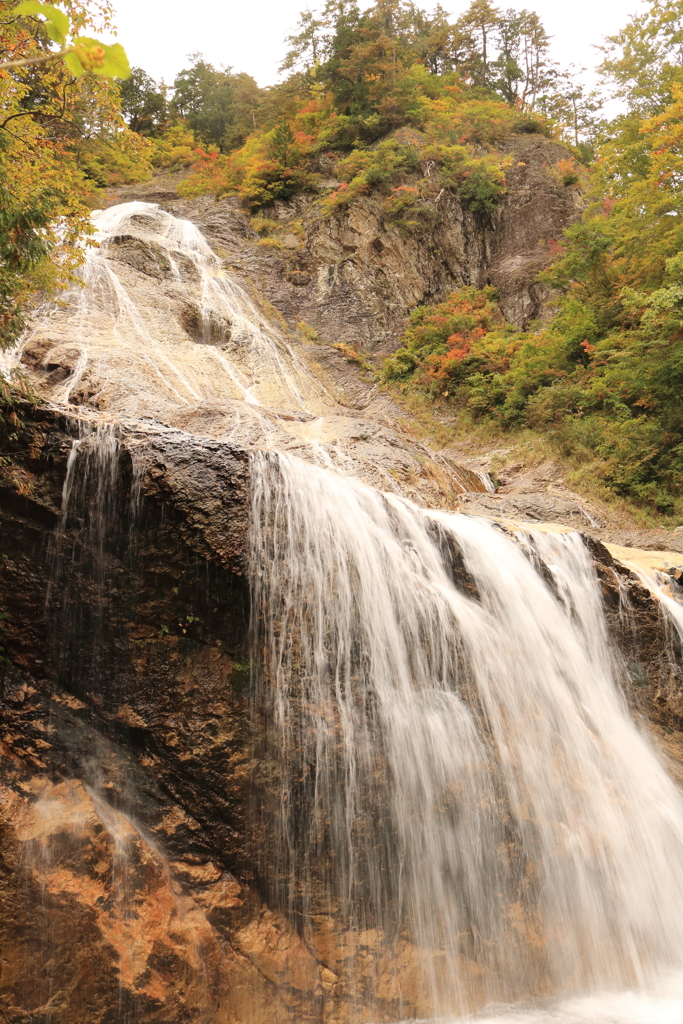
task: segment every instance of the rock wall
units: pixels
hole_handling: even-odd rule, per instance
[[[383,962],[381,937],[371,931],[346,936],[325,913],[293,926],[279,907],[266,905],[247,819],[262,724],[253,721],[248,695],[248,594],[244,571],[248,465],[244,451],[229,445],[176,433],[124,432],[115,451],[116,493],[104,513],[104,532],[93,519],[98,474],[73,475],[69,514],[61,514],[62,495],[78,425],[44,410],[36,415],[16,469],[5,472],[0,490],[0,580],[3,616],[0,757],[0,1019],[15,1024],[106,1024],[110,1022],[245,1022],[362,1020],[364,1001],[374,1000],[376,1020],[422,1015],[431,1011],[420,981],[420,960],[407,942],[390,962]],[[662,748],[683,763],[680,651],[649,592],[599,544],[590,540],[618,657],[629,667],[626,696],[636,713],[647,717]],[[63,640],[76,623],[65,662],[56,657],[56,630]],[[471,972],[474,1007],[481,981],[474,963],[462,967]],[[351,986],[348,961],[357,965]]]
[[[491,220],[467,212],[456,198],[444,193],[438,203],[433,221],[408,229],[383,217],[380,202],[371,196],[357,200],[344,212],[322,219],[309,195],[266,209],[266,215],[280,223],[280,231],[273,240],[259,239],[237,198],[179,200],[173,176],[115,191],[110,198],[113,203],[139,199],[157,203],[174,214],[195,221],[228,267],[261,291],[292,327],[302,320],[326,343],[346,343],[371,352],[387,352],[395,348],[409,310],[422,303],[439,301],[463,285],[496,287],[505,318],[522,329],[532,320],[544,316],[551,293],[536,278],[551,256],[550,245],[580,212],[582,201],[578,186],[565,186],[555,168],[571,155],[564,146],[535,134],[514,136],[506,147],[508,193]]]
[[[276,1019],[282,999],[256,962],[278,927],[297,946],[285,921],[268,922],[264,939],[260,924],[264,911],[245,865],[245,792],[251,768],[247,697],[247,593],[244,575],[246,466],[244,452],[209,442],[202,453],[189,437],[127,437],[116,456],[117,496],[100,553],[86,550],[92,504],[85,493],[60,524],[61,495],[77,424],[45,415],[31,428],[29,458],[2,490],[2,598],[5,617],[2,698],[0,925],[3,961],[0,977],[0,1020],[86,1022]],[[133,507],[132,447],[140,476],[140,494]],[[60,632],[68,658],[57,658],[55,629]]]

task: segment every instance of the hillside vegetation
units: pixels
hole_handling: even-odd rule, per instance
[[[536,132],[566,142],[569,156],[553,172],[565,186],[582,186],[586,200],[585,214],[554,245],[554,262],[543,274],[558,296],[550,319],[522,333],[501,321],[494,292],[467,289],[434,306],[414,310],[398,350],[379,371],[387,387],[458,415],[459,423],[517,438],[535,430],[561,456],[583,469],[599,492],[660,516],[683,518],[683,256],[680,236],[683,195],[683,0],[651,0],[642,14],[604,45],[601,73],[607,90],[621,98],[624,112],[609,122],[601,116],[599,95],[585,92],[577,69],[561,69],[550,58],[550,40],[534,12],[500,11],[487,0],[474,0],[452,23],[439,6],[430,14],[407,0],[380,0],[363,12],[351,0],[331,0],[319,11],[305,11],[288,41],[281,84],[262,90],[248,74],[214,66],[195,53],[170,87],[156,83],[140,67],[118,85],[106,79],[73,78],[63,64],[0,71],[4,109],[0,130],[0,187],[7,242],[0,252],[4,301],[1,342],[8,345],[21,329],[21,304],[38,288],[64,287],[77,263],[88,231],[87,213],[106,186],[147,179],[157,170],[183,170],[182,194],[237,195],[255,216],[256,230],[267,231],[269,205],[304,191],[314,195],[318,217],[332,217],[359,197],[370,194],[380,202],[383,215],[406,229],[435,217],[438,199],[446,190],[484,224],[492,223],[505,192],[510,136]],[[13,16],[13,4],[0,0],[2,53],[45,51],[51,42],[37,27]],[[85,26],[111,20],[106,2],[70,0],[60,5]],[[51,235],[47,226],[64,216],[67,232]]]
[[[683,191],[683,75],[679,47],[683,25],[683,4],[652,4],[647,17],[633,22],[613,41],[603,68],[628,106],[627,113],[599,127],[584,216],[567,231],[544,278],[561,292],[555,314],[546,327],[520,335],[498,320],[494,295],[468,290],[435,307],[415,310],[399,351],[385,363],[384,378],[447,400],[475,420],[488,420],[510,433],[527,427],[543,431],[559,453],[583,469],[603,493],[681,519],[683,475]]]

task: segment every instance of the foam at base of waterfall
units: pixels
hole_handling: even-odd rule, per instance
[[[426,1021],[407,1021],[403,1024],[681,1024],[683,1020],[683,974],[673,974],[662,980],[655,989],[641,991],[601,992],[582,997],[550,1003],[543,1006],[517,1006],[489,1008],[480,1013],[461,1018],[443,1018]]]

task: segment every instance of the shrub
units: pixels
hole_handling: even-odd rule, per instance
[[[321,200],[320,204],[323,214],[330,214],[339,208],[347,205],[360,195],[368,194],[374,190],[386,195],[393,186],[398,184],[409,175],[419,173],[420,166],[417,154],[413,147],[402,145],[394,139],[388,139],[371,149],[354,150],[351,154],[339,162],[337,173],[341,180],[340,187]]]
[[[193,132],[183,124],[178,124],[171,127],[158,138],[153,140],[153,149],[149,159],[154,167],[166,170],[176,170],[184,167],[188,167],[197,161],[197,142]]]
[[[582,464],[590,458],[592,475],[606,491],[667,515],[673,512],[683,489],[683,343],[683,286],[674,280],[649,296],[626,290],[622,299],[629,326],[600,336],[590,311],[570,300],[548,328],[533,334],[518,333],[503,324],[491,289],[465,288],[438,305],[421,307],[412,312],[401,348],[384,362],[383,378],[400,382],[403,388],[416,388],[468,410],[476,418],[490,418],[503,429],[534,428],[548,432],[564,455]],[[671,260],[671,276],[681,275],[682,258]]]
[[[479,361],[478,343],[493,329],[503,325],[495,304],[495,293],[493,289],[466,288],[453,294],[444,302],[434,306],[418,306],[410,315],[409,326],[402,339],[403,346],[385,361],[382,372],[386,379],[405,380],[419,369],[421,383],[431,386],[443,384],[446,389],[449,381],[456,383],[462,380],[471,364],[470,360]]]

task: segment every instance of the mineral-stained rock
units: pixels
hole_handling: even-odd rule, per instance
[[[166,431],[121,430],[112,451],[118,498],[104,507],[104,534],[96,530],[97,475],[88,475],[87,432],[81,439],[67,516],[62,513],[62,491],[78,424],[45,409],[37,413],[21,459],[0,489],[0,525],[3,645],[0,751],[0,1019],[16,1024],[106,1024],[127,1017],[138,1022],[259,1024],[281,1021],[361,1021],[364,1004],[384,1020],[432,1012],[421,966],[440,952],[416,949],[402,937],[387,954],[386,937],[376,928],[347,934],[324,908],[303,920],[268,902],[247,820],[260,723],[253,721],[248,696],[248,598],[245,572],[248,466],[245,453],[232,445]],[[650,592],[598,542],[589,537],[612,634],[628,671],[626,696],[635,712],[647,718],[667,756],[682,758],[683,682],[672,655],[680,653]],[[476,962],[458,963],[475,1007],[485,992]],[[58,632],[67,630],[75,615],[79,624],[66,665],[58,656]],[[131,559],[131,528],[135,527],[135,557]],[[95,637],[92,625],[107,623]],[[455,557],[452,572],[464,571]]]
[[[205,453],[167,438],[128,438],[135,455],[140,492],[135,510],[130,503],[134,464],[123,443],[115,454],[121,529],[109,519],[100,590],[84,573],[86,564],[72,546],[89,508],[87,486],[72,520],[60,522],[61,494],[75,423],[45,414],[33,428],[26,473],[32,493],[21,495],[6,486],[1,527],[5,557],[2,567],[5,657],[3,661],[0,926],[4,962],[0,982],[2,1020],[81,1022],[120,1020],[120,1007],[139,1020],[203,1020],[230,1021],[250,1018],[267,1021],[278,1015],[279,996],[260,971],[209,922],[212,915],[249,904],[258,916],[259,898],[230,872],[244,861],[244,797],[250,746],[243,684],[247,611],[243,570],[246,522],[244,453],[224,445]],[[80,626],[66,667],[56,656],[55,626],[62,630],[75,614]],[[85,628],[105,600],[107,626],[97,638]],[[145,524],[136,540],[135,563],[128,560],[131,518]],[[60,543],[69,555],[60,566]],[[61,593],[48,592],[57,578]]]

